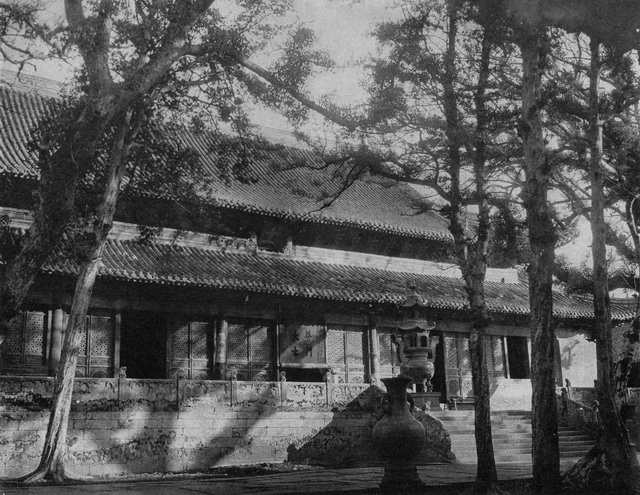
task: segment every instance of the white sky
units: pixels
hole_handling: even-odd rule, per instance
[[[317,35],[319,48],[324,49],[336,63],[338,67],[325,75],[312,78],[307,86],[313,98],[318,98],[322,95],[331,95],[337,103],[352,104],[362,101],[365,95],[361,88],[362,72],[356,67],[358,63],[375,53],[376,44],[369,34],[376,24],[384,21],[397,19],[400,13],[392,0],[293,0],[295,12],[300,22],[313,29]],[[590,234],[588,225],[581,225],[582,235],[572,243],[559,249],[559,253],[565,254],[572,260],[588,259],[590,255]],[[286,120],[272,111],[265,109],[256,109],[253,114],[256,123],[262,126],[279,130],[290,130]],[[35,73],[29,67],[24,71],[43,77],[61,81],[68,77],[68,72],[60,69],[59,62],[55,64],[41,64]],[[41,0],[43,5],[48,5],[45,11],[45,17],[54,25],[62,16],[62,0]]]
[[[327,51],[339,66],[347,66],[373,53],[375,49],[375,42],[367,35],[377,23],[390,19],[393,15],[397,17],[398,11],[390,0],[293,0],[294,14],[302,24],[306,25],[314,30],[318,38],[318,46]],[[43,6],[42,15],[43,20],[53,25],[63,19],[62,0],[39,0]],[[64,79],[64,73],[52,66],[38,68],[38,75],[58,80]]]
[[[307,87],[310,94],[317,99],[324,95],[330,95],[338,104],[353,104],[363,101],[365,95],[361,87],[362,72],[356,67],[358,63],[375,53],[375,41],[368,35],[376,24],[399,16],[399,11],[391,0],[293,0],[294,15],[298,18],[299,22],[313,29],[318,39],[318,48],[325,50],[337,64],[336,69],[314,77],[309,80]],[[70,79],[71,67],[60,67],[60,62],[39,64],[35,70],[31,67],[25,67],[23,72],[62,82]],[[290,129],[284,118],[266,109],[257,109],[252,113],[258,125],[279,129]],[[63,2],[59,0],[39,0],[43,6],[42,17],[53,26],[63,20]],[[5,63],[5,69],[15,70],[13,66]],[[221,0],[213,5],[223,3],[228,0]]]

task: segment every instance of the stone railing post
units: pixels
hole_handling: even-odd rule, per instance
[[[281,407],[284,407],[287,403],[288,386],[286,376],[286,371],[280,371],[279,375],[279,379],[280,399]]]
[[[233,406],[237,404],[238,400],[238,382],[237,378],[238,370],[236,369],[228,370],[228,374],[230,382],[230,405]]]
[[[187,374],[185,369],[179,369],[176,374],[176,409],[180,410],[179,409],[184,400],[185,396],[185,392],[186,380]]]
[[[593,411],[594,421],[597,427],[600,427],[601,423],[599,409],[599,402],[595,399],[592,404]]]
[[[325,381],[326,393],[326,405],[329,406],[333,403],[333,392],[334,370],[331,368],[327,368],[324,377]]]
[[[128,387],[126,373],[127,367],[120,367],[119,370],[117,380],[117,401],[119,408],[128,398]]]

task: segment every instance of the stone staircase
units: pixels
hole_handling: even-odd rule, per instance
[[[496,463],[531,463],[531,448],[532,442],[531,411],[497,411],[492,413],[492,433]],[[430,414],[441,420],[451,436],[452,450],[458,462],[473,464],[477,462],[474,431],[474,420],[473,411],[448,411],[431,411]],[[593,440],[585,433],[565,427],[559,427],[561,464],[565,464],[580,458],[593,446]]]

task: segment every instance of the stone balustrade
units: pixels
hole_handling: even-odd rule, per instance
[[[170,380],[128,379],[122,372],[118,378],[108,379],[77,378],[75,382],[67,441],[69,446],[68,456],[75,472],[88,475],[112,475],[137,472],[202,470],[212,466],[286,461],[338,467],[382,465],[370,441],[373,427],[381,415],[382,389],[374,385],[319,382],[263,382],[188,380],[181,374]],[[54,380],[44,377],[0,377],[0,478],[22,476],[37,466],[45,437]],[[419,413],[420,419],[427,426],[427,442],[419,458],[419,463],[438,462],[452,458],[449,436],[442,424],[425,413]]]

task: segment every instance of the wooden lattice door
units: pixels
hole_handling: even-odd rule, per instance
[[[1,363],[3,372],[12,372],[23,374],[46,374],[45,357],[45,334],[47,323],[47,316],[45,312],[31,311],[24,311],[10,321],[8,332],[2,347],[2,356]]]
[[[445,357],[446,381],[447,398],[469,398],[473,397],[472,377],[468,337],[456,333],[448,332],[445,335],[444,349]]]
[[[327,329],[326,342],[326,349],[327,363],[332,369],[334,375],[339,383],[364,383],[365,379],[365,363],[367,358],[366,347],[366,336],[363,328],[351,325],[339,325],[333,324]]]
[[[105,378],[114,376],[113,370],[115,329],[114,323],[114,319],[109,316],[95,315],[91,315],[86,318],[85,328],[82,334],[76,369],[76,376],[81,377]]]
[[[205,321],[196,321],[192,322],[186,322],[174,323],[171,327],[168,340],[169,368],[172,378],[180,370],[185,371],[188,379],[201,380],[211,379],[212,372],[213,329],[211,324]]]
[[[233,318],[228,321],[227,352],[227,370],[235,372],[238,380],[261,381],[275,379],[274,367],[275,355],[275,326],[273,322],[266,320],[243,318]]]

